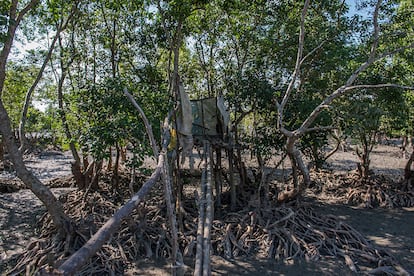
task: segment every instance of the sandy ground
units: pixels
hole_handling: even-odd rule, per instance
[[[71,174],[70,166],[70,162],[73,160],[71,156],[70,152],[48,151],[38,154],[32,154],[24,157],[24,161],[28,169],[32,171],[41,181],[46,182],[58,178],[66,176]],[[15,173],[7,171],[0,171],[0,180],[6,180],[17,179]]]
[[[14,258],[17,254],[22,252],[29,243],[37,237],[34,231],[34,227],[39,219],[45,211],[44,206],[30,190],[26,189],[22,189],[17,192],[11,193],[0,193],[0,272],[2,272],[2,268],[7,261]],[[25,164],[44,184],[54,179],[70,175],[70,165],[71,157],[69,153],[62,153],[54,151],[50,151],[37,155],[32,155],[25,157]],[[0,183],[21,184],[20,180],[11,172],[4,171],[0,173]],[[52,191],[56,196],[69,191],[73,188],[52,188]]]
[[[309,203],[319,212],[323,214],[331,214],[351,225],[375,245],[390,251],[403,266],[407,270],[414,276],[414,208],[394,209],[363,209],[340,204],[334,200],[316,199],[309,199]],[[7,264],[36,237],[34,226],[39,218],[44,212],[44,207],[28,189],[13,193],[0,193],[0,272],[2,276]],[[212,256],[212,275],[219,275],[354,275],[340,259],[327,258],[311,263],[299,260],[292,260],[284,262],[246,258],[227,260],[217,256]],[[57,152],[47,152],[37,156],[32,156],[26,159],[27,166],[45,183],[55,178],[70,175],[70,155]],[[393,175],[397,178],[401,176],[406,159],[400,156],[398,147],[392,146],[378,146],[372,156],[372,169],[377,173]],[[165,261],[141,259],[137,263],[133,275],[170,275],[170,267]],[[355,170],[357,158],[352,152],[339,152],[329,160],[330,168],[344,172]],[[13,174],[2,172],[0,176],[0,181],[17,181]],[[193,265],[192,260],[186,260],[187,269],[186,274],[191,275]],[[67,192],[70,188],[51,189],[57,195]]]

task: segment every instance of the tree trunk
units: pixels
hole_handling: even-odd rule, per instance
[[[95,191],[99,189],[99,180],[102,169],[103,163],[102,159],[98,161],[94,162],[92,178],[89,185],[90,185],[90,188]]]
[[[109,151],[108,162],[106,168],[107,171],[111,171],[112,169],[112,162],[113,164],[112,155],[112,147],[110,146],[108,150]]]
[[[408,149],[412,147],[412,137],[409,135],[404,135],[402,138],[401,155],[402,159],[403,158],[408,156]]]
[[[406,164],[405,168],[404,169],[404,179],[407,181],[413,178],[414,176],[414,170],[411,168],[414,161],[414,147],[413,150],[409,159]]]
[[[120,147],[121,161],[124,163],[126,163],[127,159],[127,146],[122,146]]]
[[[233,212],[236,208],[236,206],[237,194],[236,187],[234,179],[234,162],[233,157],[234,155],[233,150],[231,147],[228,151],[228,156],[229,170],[229,174],[230,194],[230,208]]]
[[[4,140],[2,136],[0,136],[0,162],[3,162],[4,164],[4,153],[5,155],[4,147],[4,143],[3,139]]]
[[[12,162],[16,171],[17,175],[22,181],[43,203],[46,207],[48,212],[51,216],[54,223],[59,232],[64,233],[63,230],[68,233],[71,231],[70,226],[70,220],[63,211],[63,207],[50,190],[50,189],[43,185],[40,180],[31,173],[25,166],[21,153],[18,148],[13,134],[11,130],[11,125],[10,120],[1,100],[0,101],[0,131]]]
[[[255,176],[255,180],[259,179],[258,197],[259,201],[259,206],[265,208],[269,206],[269,186],[268,179],[267,179],[269,175],[270,174],[266,173],[265,166],[265,161],[259,151],[256,151],[256,156],[259,167],[260,172],[257,178]]]
[[[301,154],[299,150],[297,149],[296,144],[298,137],[294,136],[290,137],[289,136],[286,143],[286,147],[288,155],[292,156],[298,168],[301,172],[304,179],[303,178],[303,183],[306,187],[310,185],[310,176],[309,171],[306,166],[304,162]]]
[[[204,164],[200,188],[200,198],[198,202],[199,215],[198,219],[197,234],[196,261],[193,276],[204,276],[211,275],[210,255],[211,247],[211,228],[214,217],[213,210],[214,208],[212,198],[212,188],[213,184],[212,173],[213,169],[212,160],[212,151],[209,142],[205,141],[204,144],[204,152],[203,156]]]
[[[369,175],[370,165],[370,155],[373,149],[374,144],[375,142],[376,132],[367,135],[363,134],[362,133],[360,139],[362,143],[362,153],[357,146],[356,153],[360,160],[360,163],[357,164],[358,171],[362,179],[367,179]]]
[[[75,161],[71,163],[71,168],[72,174],[74,178],[76,185],[80,190],[86,190],[88,183],[88,182],[84,173],[83,174],[79,163]]]
[[[80,164],[80,157],[75,145],[72,134],[69,127],[64,106],[63,91],[63,85],[67,75],[68,70],[68,66],[72,63],[73,60],[69,61],[66,67],[63,63],[63,57],[61,52],[60,65],[61,63],[61,74],[60,78],[58,82],[58,87],[57,91],[58,101],[59,112],[58,113],[60,117],[63,129],[66,136],[69,142],[69,146],[73,157],[76,163]],[[61,38],[59,36],[59,42],[61,49],[62,47]]]
[[[113,190],[117,191],[119,187],[119,170],[120,152],[120,148],[117,143],[116,148],[116,154],[115,161],[113,169],[113,173],[111,183],[112,181],[112,186]]]
[[[215,151],[216,151],[216,162],[214,168],[215,191],[216,191],[215,205],[217,208],[218,211],[221,207],[222,186],[222,179],[221,175],[222,167],[221,157],[222,151],[220,147],[217,147]]]
[[[293,186],[294,189],[298,189],[298,167],[292,152],[291,154],[289,151],[288,155],[291,165],[292,172]]]
[[[168,220],[170,224],[171,230],[171,236],[172,254],[171,258],[172,264],[172,275],[174,276],[183,274],[182,268],[179,264],[183,263],[182,255],[179,248],[178,239],[178,233],[176,212],[174,209],[172,189],[172,179],[171,175],[172,171],[170,167],[171,160],[168,160],[171,158],[165,158],[161,177],[163,181],[164,185],[164,190],[165,198],[167,209]],[[181,227],[181,232],[183,232],[183,226],[179,226]],[[177,212],[182,215],[182,212]],[[180,207],[182,205],[176,204]],[[181,220],[182,224],[182,217]]]
[[[67,138],[69,142],[69,146],[73,157],[76,163],[80,164],[80,157],[73,140],[73,137],[70,131],[66,116],[66,112],[64,111],[63,100],[63,96],[62,89],[61,85],[62,85],[64,80],[62,75],[61,81],[60,79],[59,83],[58,94],[59,110],[58,114],[59,113],[62,124],[66,137]]]
[[[51,57],[57,41],[60,36],[60,33],[66,28],[72,17],[74,11],[72,10],[68,17],[66,21],[62,21],[57,28],[55,36],[52,41],[47,54],[40,69],[34,82],[27,92],[26,95],[22,113],[19,124],[19,132],[20,146],[19,150],[23,152],[25,145],[26,141],[25,132],[25,127],[27,116],[28,111],[31,101],[32,95],[34,91],[41,79],[44,71]]]
[[[310,174],[308,169],[304,162],[300,151],[295,146],[293,151],[293,155],[298,166],[302,174],[303,178],[303,183],[299,184],[299,186],[300,192],[301,192],[311,184]]]
[[[293,177],[294,179],[294,189],[287,193],[283,193],[278,196],[278,201],[281,202],[290,200],[297,196],[302,194],[305,188],[309,186],[311,181],[309,171],[306,166],[303,160],[302,156],[300,152],[296,147],[296,142],[299,137],[291,136],[287,138],[286,146],[287,154],[291,161]],[[301,170],[300,171],[303,177],[303,180],[300,184],[297,179],[297,170]]]
[[[247,181],[246,180],[247,178],[245,166],[243,161],[242,160],[241,148],[237,146],[236,150],[236,157],[235,162],[239,170],[240,181],[239,186],[239,191],[243,191],[243,190],[246,186]],[[234,128],[234,132],[235,144],[238,145],[239,140],[237,139],[239,138],[237,126]]]

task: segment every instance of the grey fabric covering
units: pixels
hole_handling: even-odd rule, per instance
[[[193,144],[192,127],[193,123],[191,102],[190,101],[187,93],[186,93],[182,84],[181,83],[179,87],[180,99],[180,111],[177,118],[178,138],[179,143],[182,148],[182,163],[184,162],[186,157],[191,155]]]
[[[225,106],[223,97],[219,97],[217,98],[209,98],[191,101],[192,108],[193,124],[193,135],[198,136],[217,136],[222,137],[225,132],[226,134],[230,119],[229,114]]]

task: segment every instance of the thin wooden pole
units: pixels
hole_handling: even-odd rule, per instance
[[[194,276],[207,276],[211,275],[210,259],[211,243],[211,227],[213,219],[213,203],[212,196],[213,176],[212,178],[213,166],[211,161],[212,155],[211,148],[208,141],[204,141],[204,153],[203,157],[204,161],[204,166],[202,176],[200,189],[201,193],[199,201],[199,218],[197,232],[197,242],[196,259],[194,272]]]
[[[200,189],[201,191],[199,200],[198,204],[199,208],[199,214],[197,232],[196,258],[194,272],[194,276],[202,276],[203,262],[204,258],[203,257],[203,239],[204,233],[205,211],[205,193],[204,188],[207,176],[206,175],[206,169],[204,168],[202,172],[201,185]],[[205,155],[204,154],[203,158],[206,165]]]
[[[211,229],[213,218],[213,206],[212,193],[213,179],[212,175],[213,171],[212,152],[211,148],[208,142],[206,142],[206,151],[207,149],[206,155],[208,154],[207,160],[207,164],[206,166],[207,170],[206,193],[205,198],[206,196],[206,210],[204,227],[203,248],[203,276],[207,276],[211,275],[210,257],[211,245]]]
[[[230,201],[230,208],[233,212],[236,208],[236,199],[237,197],[235,184],[234,179],[234,167],[233,150],[231,147],[228,151],[229,172],[230,192],[231,196]]]
[[[167,208],[167,214],[169,219],[171,230],[172,255],[172,274],[173,276],[177,275],[177,268],[183,265],[182,260],[177,260],[179,248],[178,245],[178,238],[177,223],[176,216],[173,203],[172,187],[171,182],[172,184],[168,160],[164,160],[163,172],[162,176],[164,184],[165,197]]]

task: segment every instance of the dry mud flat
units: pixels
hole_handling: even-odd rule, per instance
[[[352,207],[340,204],[333,198],[324,198],[310,203],[316,212],[325,215],[333,215],[342,221],[350,225],[358,231],[368,240],[376,246],[390,251],[396,259],[410,274],[414,275],[414,208],[390,209],[368,209]],[[28,244],[37,237],[34,226],[44,211],[44,207],[29,190],[21,190],[14,193],[0,194],[0,274],[2,275],[17,254],[23,251]],[[277,262],[273,260],[250,258],[246,257],[229,260],[216,256],[212,256],[212,275],[330,275],[334,274],[343,275],[355,275],[341,259],[325,257],[316,261],[308,262],[304,260],[293,259],[282,262]],[[45,182],[58,177],[62,177],[70,174],[70,156],[56,152],[52,152],[37,156],[33,156],[26,161],[28,166]],[[407,161],[399,156],[397,147],[381,146],[374,151],[372,167],[376,173],[386,173],[398,176]],[[171,270],[169,263],[160,260],[140,259],[128,274],[139,275],[169,275]],[[333,168],[347,171],[355,169],[356,158],[351,152],[340,152],[330,162]],[[193,260],[186,258],[186,275],[192,275]],[[2,174],[0,178],[0,182],[13,179],[13,175]],[[57,195],[67,192],[69,188],[51,189]]]
[[[3,272],[8,262],[13,260],[19,253],[23,252],[26,246],[32,241],[36,240],[37,236],[35,231],[35,227],[40,217],[44,214],[45,208],[38,198],[29,189],[21,189],[16,192],[8,193],[0,193],[0,272]],[[30,155],[25,158],[25,164],[40,180],[46,183],[58,178],[63,178],[70,175],[70,165],[71,157],[69,153],[63,153],[55,151],[50,151],[35,155]],[[5,189],[11,190],[14,186],[23,187],[23,185],[13,172],[0,172],[0,185]],[[52,192],[57,196],[72,190],[72,188],[52,188]]]

